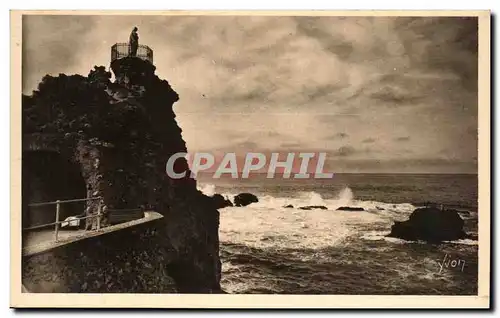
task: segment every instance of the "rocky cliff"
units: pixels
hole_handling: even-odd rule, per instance
[[[155,73],[155,67],[150,62],[137,58],[125,58],[115,60],[111,65],[116,80],[111,81],[111,74],[103,67],[94,67],[87,76],[73,75],[45,76],[31,96],[23,96],[23,164],[23,171],[31,171],[23,177],[23,220],[37,212],[28,209],[26,204],[36,197],[59,199],[75,195],[76,191],[68,191],[54,184],[68,174],[62,168],[37,166],[32,164],[41,160],[29,160],[34,156],[42,157],[46,153],[54,153],[78,168],[85,186],[82,194],[90,197],[101,196],[104,214],[101,224],[106,224],[106,211],[113,209],[141,208],[159,212],[164,216],[162,226],[154,236],[145,236],[150,240],[157,240],[153,246],[162,246],[159,255],[165,255],[164,267],[175,282],[179,292],[198,292],[211,293],[220,291],[220,269],[218,231],[219,215],[211,200],[196,189],[196,182],[188,177],[181,179],[170,179],[165,172],[165,165],[171,154],[187,151],[172,108],[179,97],[166,80],[160,79]],[[40,184],[34,191],[30,178],[41,174],[42,169],[51,169],[54,175],[63,175],[36,181]],[[188,170],[187,161],[178,159],[174,168],[178,171]],[[86,214],[96,214],[96,202],[85,205]],[[87,225],[88,230],[96,225],[90,220]],[[48,189],[59,189],[48,194]]]

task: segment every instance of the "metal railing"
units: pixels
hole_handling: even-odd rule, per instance
[[[55,222],[43,224],[25,228],[21,229],[24,231],[29,231],[44,228],[55,225],[54,234],[54,238],[57,243],[59,230],[59,224],[66,223],[70,224],[71,222],[83,220],[90,218],[97,218],[97,230],[99,230],[101,226],[100,222],[102,213],[102,197],[92,197],[90,198],[78,199],[62,200],[58,200],[49,202],[33,203],[27,205],[30,207],[37,207],[49,205],[56,205],[55,218]],[[70,220],[66,220],[60,221],[60,210],[61,204],[79,202],[89,201],[98,200],[97,214],[92,215],[88,215],[81,217],[75,217]]]
[[[111,48],[111,62],[118,59],[130,56],[131,46],[127,43],[115,43]],[[137,50],[135,57],[137,57],[150,62],[153,63],[153,50],[149,47],[147,45],[143,45],[139,44]]]

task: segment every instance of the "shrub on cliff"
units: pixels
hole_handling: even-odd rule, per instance
[[[115,141],[126,140],[132,147],[135,140],[144,140],[138,133],[149,130],[143,128],[149,125],[149,120],[138,102],[125,99],[119,103],[114,104],[110,103],[111,98],[108,92],[110,84],[110,74],[103,66],[94,68],[87,77],[79,75],[69,75],[61,74],[54,76],[46,75],[40,83],[37,90],[30,96],[23,95],[22,102],[23,133],[40,133],[59,134],[80,139],[89,139],[94,138]]]
[[[80,75],[74,75],[68,76],[64,74],[60,74],[56,77],[46,75],[40,83],[37,90],[33,92],[33,96],[23,96],[23,102],[22,106],[23,116],[23,133],[32,133],[36,132],[47,133],[61,133],[80,132],[89,135],[97,135],[92,131],[92,127],[98,127],[98,121],[102,120],[105,116],[106,108],[108,104],[108,96],[102,87],[98,83]]]

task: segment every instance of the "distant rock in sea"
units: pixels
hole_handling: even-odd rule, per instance
[[[227,207],[232,207],[233,205],[233,203],[229,200],[225,198],[220,194],[215,194],[211,197],[215,205],[216,209],[219,209]]]
[[[352,207],[346,206],[342,206],[338,208],[335,210],[340,211],[364,211],[364,208],[360,207]]]
[[[414,210],[407,221],[397,222],[391,227],[391,233],[387,236],[399,238],[406,240],[421,240],[433,243],[438,243],[444,241],[449,241],[466,238],[467,234],[463,231],[464,221],[456,210],[443,210],[433,207],[425,207]]]
[[[240,193],[234,197],[234,205],[238,207],[246,206],[252,203],[254,203],[258,202],[258,198],[254,194],[248,193]]]
[[[305,210],[320,209],[325,210],[329,209],[325,206],[317,205],[313,205],[311,206],[307,206],[299,207],[299,209]]]
[[[286,208],[293,208],[295,207],[291,204],[289,204],[282,207]]]

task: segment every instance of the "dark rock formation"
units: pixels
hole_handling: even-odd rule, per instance
[[[250,193],[240,193],[234,197],[234,205],[238,207],[246,206],[252,203],[254,203],[258,202],[258,198],[254,195]]]
[[[294,208],[294,206],[290,204],[283,206],[285,208]]]
[[[391,233],[387,236],[410,240],[421,240],[433,243],[438,243],[442,241],[450,241],[464,238],[467,236],[463,229],[464,221],[455,210],[442,210],[432,207],[427,207],[423,208],[419,208],[412,212],[408,220],[403,222],[395,222],[391,229]]]
[[[110,81],[111,75],[103,66],[94,68],[87,76],[73,75],[45,76],[31,96],[22,95],[23,171],[23,222],[25,227],[33,224],[29,219],[41,219],[41,212],[28,208],[27,203],[70,198],[100,197],[104,215],[101,221],[102,226],[107,226],[106,210],[115,209],[133,209],[142,208],[156,211],[164,215],[162,237],[155,236],[161,249],[158,253],[166,255],[163,259],[163,267],[175,281],[179,292],[198,292],[211,293],[220,291],[220,269],[218,233],[219,215],[210,198],[197,191],[195,179],[191,179],[186,159],[178,159],[173,167],[176,172],[187,172],[185,178],[171,179],[165,172],[165,165],[171,155],[180,152],[187,152],[172,107],[179,98],[168,82],[159,78],[154,74],[155,68],[150,62],[137,58],[127,57],[113,61],[111,66],[116,78],[115,82]],[[63,217],[79,214],[83,208],[87,215],[97,215],[98,199],[81,206],[75,211],[66,211]],[[44,169],[51,173],[70,173],[73,182],[66,187],[57,184],[62,178],[44,177]],[[96,227],[96,218],[88,218],[87,229]],[[64,163],[62,172],[53,163],[52,157]],[[32,180],[38,184],[30,186]]]
[[[343,206],[336,209],[338,211],[364,211],[364,208],[360,207],[355,207]]]
[[[305,210],[320,209],[325,210],[329,209],[325,206],[317,205],[313,205],[311,206],[307,206],[299,207],[299,209]]]
[[[229,200],[225,198],[220,194],[215,194],[211,197],[214,203],[216,208],[219,209],[227,207],[232,207],[233,205],[233,203]]]

